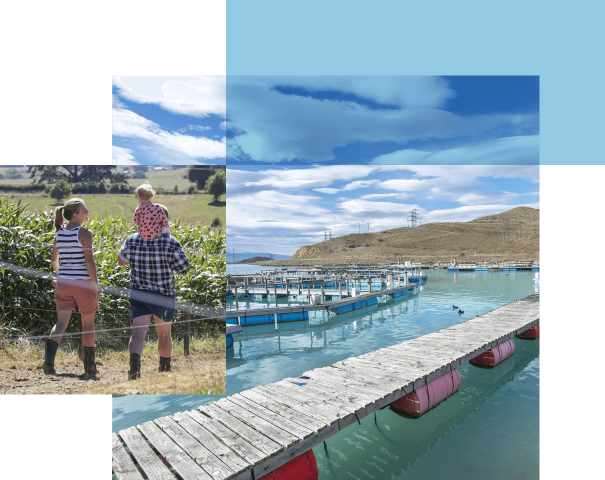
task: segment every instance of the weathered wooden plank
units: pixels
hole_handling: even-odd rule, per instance
[[[324,385],[318,382],[308,381],[302,388],[307,392],[312,391],[321,398],[324,397],[330,398],[334,402],[340,402],[340,406],[344,404],[350,406],[353,410],[352,414],[364,408],[375,400],[371,396],[361,395],[356,392],[352,392],[350,388],[345,391],[340,391],[330,386]]]
[[[174,476],[158,457],[135,427],[130,428],[120,431],[119,435],[124,442],[128,447],[130,451],[149,480],[175,480]]]
[[[258,462],[266,455],[261,451],[231,430],[226,427],[218,421],[213,419],[209,419],[204,415],[196,411],[191,411],[182,413],[197,422],[213,434],[232,450],[249,463],[253,464]],[[181,419],[181,415],[174,415],[173,417],[178,424]]]
[[[223,480],[225,477],[217,477],[209,475],[198,465],[167,435],[161,431],[159,427],[153,422],[146,422],[137,427],[145,436],[153,446],[166,460],[181,477],[189,479],[202,480]]]
[[[179,425],[201,444],[218,458],[234,472],[236,472],[249,466],[251,464],[235,453],[216,437],[201,425],[195,421],[190,417],[186,415],[181,415],[178,421],[173,418]]]
[[[338,416],[313,407],[290,397],[277,392],[268,390],[263,387],[256,387],[248,391],[257,392],[266,398],[270,398],[274,401],[282,405],[316,420],[327,425],[328,425],[338,420]]]
[[[231,477],[235,472],[226,465],[205,446],[198,441],[179,425],[171,417],[163,417],[155,420],[155,424],[167,435],[215,480],[223,480]]]
[[[130,456],[126,451],[120,440],[116,434],[112,432],[112,470],[118,480],[143,480],[143,476],[139,472]]]
[[[321,402],[326,406],[330,406],[332,410],[339,412],[342,410],[349,413],[355,413],[360,407],[356,398],[352,402],[349,396],[338,397],[329,392],[323,392],[319,393],[311,388],[306,388],[303,386],[298,386],[286,381],[279,382],[279,384],[287,389],[294,391],[300,395],[303,395]]]
[[[221,399],[215,404],[233,417],[239,420],[257,431],[261,431],[265,435],[284,447],[286,447],[298,440],[296,436],[291,434],[267,421],[259,416],[243,408],[227,399]]]
[[[230,396],[228,400],[234,403],[240,407],[256,415],[260,418],[272,424],[281,429],[302,440],[312,435],[314,431],[287,418],[269,409],[264,407],[245,397],[237,393],[236,395]]]
[[[246,440],[258,449],[268,455],[271,455],[283,449],[283,446],[269,437],[251,428],[247,425],[220,408],[216,404],[212,403],[197,407],[201,412],[220,421],[224,425]]]
[[[385,391],[379,387],[374,388],[371,384],[360,384],[349,379],[343,379],[335,376],[327,377],[319,373],[314,372],[309,375],[308,374],[309,380],[306,380],[307,385],[312,385],[316,384],[328,387],[334,391],[336,395],[349,394],[369,403],[373,403],[378,399],[382,398],[390,392]]]
[[[240,392],[240,395],[249,400],[254,402],[259,405],[288,419],[315,432],[316,432],[326,427],[326,422],[321,422],[312,417],[303,414],[293,409],[280,404],[264,396],[258,392],[251,390]]]

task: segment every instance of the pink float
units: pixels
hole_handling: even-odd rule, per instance
[[[318,470],[316,460],[313,451],[310,450],[297,457],[273,471],[266,475],[262,476],[259,480],[318,480]]]
[[[527,330],[515,336],[520,339],[524,339],[533,340],[539,337],[540,333],[540,325],[539,323]]]
[[[514,354],[515,350],[515,344],[512,338],[507,340],[496,347],[481,354],[469,361],[473,365],[478,367],[489,368],[494,367]]]
[[[418,418],[458,391],[460,384],[460,375],[456,368],[451,371],[441,376],[390,404],[390,408],[396,413],[408,418]]]

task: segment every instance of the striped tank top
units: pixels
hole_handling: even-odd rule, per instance
[[[76,227],[70,230],[66,230],[62,228],[56,233],[56,244],[59,254],[59,270],[57,276],[58,279],[63,279],[86,280],[91,279],[87,271],[84,253],[84,249],[78,238],[79,231],[81,227]]]

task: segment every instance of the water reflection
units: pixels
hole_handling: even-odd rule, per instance
[[[363,419],[360,425],[354,424],[327,441],[328,457],[323,445],[314,448],[321,478],[411,478],[397,476],[412,469],[425,454],[431,457],[429,469],[411,474],[415,478],[500,478],[500,474],[491,475],[488,468],[477,475],[467,462],[463,476],[457,477],[451,469],[462,461],[451,453],[454,441],[453,432],[461,431],[463,425],[476,412],[485,408],[492,424],[519,424],[519,434],[510,436],[506,429],[483,430],[475,431],[475,425],[461,435],[467,442],[463,449],[453,449],[468,456],[469,450],[491,456],[499,448],[507,448],[507,456],[523,436],[523,449],[529,443],[532,447],[523,453],[531,458],[532,453],[536,455],[530,463],[537,474],[537,429],[532,429],[528,443],[527,414],[536,422],[538,413],[538,394],[536,385],[539,367],[539,340],[531,341],[516,340],[516,354],[492,370],[478,369],[467,364],[459,369],[462,381],[460,391],[434,409],[418,419],[405,419],[386,408]],[[511,419],[510,408],[502,408],[502,402],[493,401],[493,397],[506,397],[501,393],[505,388],[522,390],[522,398],[516,391],[517,402],[524,405],[522,412],[517,412]],[[431,453],[440,442],[446,443],[447,458],[435,458],[435,454]],[[525,388],[513,385],[515,378],[521,376],[532,377]],[[525,469],[522,477],[509,476],[509,478],[535,478]]]

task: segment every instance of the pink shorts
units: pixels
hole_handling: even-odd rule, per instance
[[[67,311],[76,312],[76,305],[81,313],[86,315],[95,313],[99,309],[98,304],[99,299],[94,288],[94,284],[92,280],[81,280],[57,279],[54,297],[56,304],[57,311]]]

